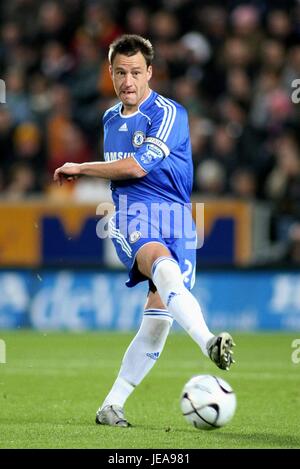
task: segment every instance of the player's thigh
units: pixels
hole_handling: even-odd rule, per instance
[[[156,259],[160,257],[172,257],[172,256],[168,248],[164,244],[157,242],[151,242],[142,246],[139,250],[136,256],[136,260],[138,269],[141,273],[151,279],[151,272],[152,266]]]
[[[145,305],[145,310],[150,309],[161,309],[165,310],[166,309],[164,304],[161,299],[158,292],[157,291],[155,292],[150,291]]]
[[[191,248],[184,239],[179,239],[170,246],[170,250],[174,258],[178,263],[181,271],[184,284],[189,291],[193,288],[195,282],[196,264],[196,252],[195,248]]]

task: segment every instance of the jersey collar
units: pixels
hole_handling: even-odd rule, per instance
[[[139,113],[142,106],[146,106],[146,105],[151,99],[154,93],[152,89],[149,89],[149,93],[147,97],[140,103],[137,111],[136,112],[129,115],[123,115],[122,110],[122,103],[120,103],[119,111],[119,115],[123,118],[130,118],[138,114]]]

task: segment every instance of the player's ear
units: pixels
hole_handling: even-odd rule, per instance
[[[152,76],[152,67],[150,64],[147,70],[147,78],[149,82]]]
[[[113,72],[112,65],[109,65],[109,70],[110,76],[112,79],[113,75]]]

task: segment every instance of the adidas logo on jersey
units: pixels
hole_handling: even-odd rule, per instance
[[[146,353],[146,355],[150,358],[154,360],[157,360],[159,356],[159,352],[155,352],[151,353]]]
[[[123,124],[122,125],[119,129],[119,131],[128,131],[127,123],[126,122]]]

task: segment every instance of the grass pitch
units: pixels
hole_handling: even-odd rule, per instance
[[[300,448],[299,410],[300,406],[300,364],[293,364],[291,358],[292,351],[291,344],[297,334],[233,334],[237,346],[235,352],[237,364],[228,373],[220,370],[204,357],[190,338],[184,334],[171,334],[163,354],[152,371],[135,391],[126,404],[126,416],[134,427],[128,429],[104,427],[94,424],[95,412],[115,379],[124,352],[134,334],[110,333],[44,333],[30,331],[2,332],[0,337],[6,341],[7,364],[0,364],[0,448],[176,448]],[[194,374],[212,374],[225,378],[237,393],[238,408],[232,421],[224,428],[208,432],[197,430],[187,424],[180,412],[179,398],[183,385]]]

